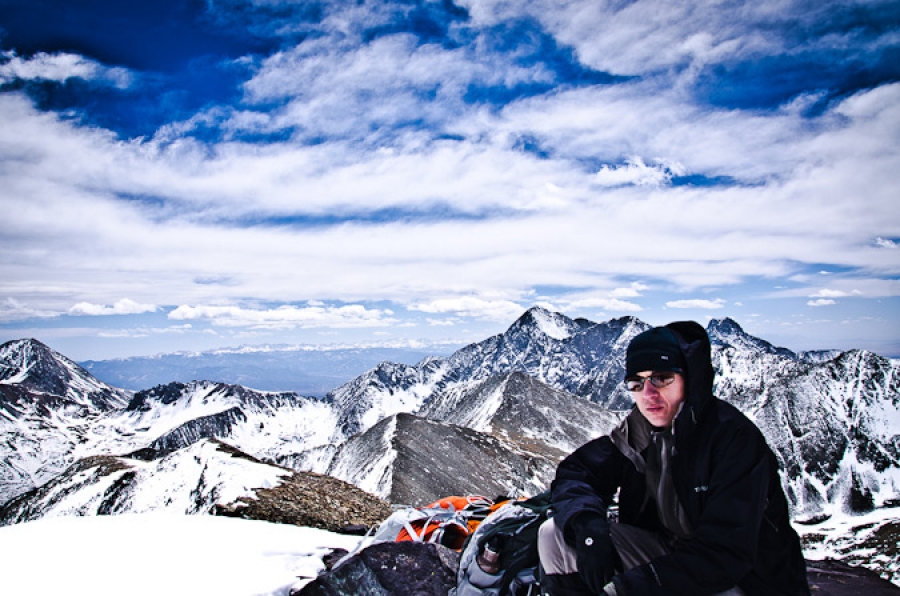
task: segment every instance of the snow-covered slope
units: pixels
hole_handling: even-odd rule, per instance
[[[718,372],[716,389],[719,396],[736,405],[760,427],[783,464],[783,481],[797,517],[810,519],[842,512],[864,512],[897,497],[900,487],[900,372],[895,362],[864,351],[849,351],[832,360],[819,363],[789,358],[773,353],[755,353],[731,347],[718,346],[714,351],[714,362]]]
[[[292,475],[289,470],[265,464],[240,456],[217,441],[203,440],[158,459],[149,461],[119,456],[96,456],[79,460],[28,498],[8,503],[2,510],[0,526],[47,517],[143,513],[163,510],[184,514],[210,513],[216,505],[227,505],[244,496],[252,496],[256,489],[276,486],[283,477]]]
[[[52,478],[76,460],[78,447],[90,441],[92,422],[125,406],[132,393],[106,385],[94,378],[75,363],[36,340],[28,339],[4,343],[0,348],[0,436],[4,437],[0,445],[0,503]]]

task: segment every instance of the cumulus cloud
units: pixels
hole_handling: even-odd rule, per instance
[[[807,302],[807,305],[811,307],[816,307],[836,305],[836,301],[832,299],[820,298],[815,300],[811,300]]]
[[[94,304],[87,302],[80,302],[71,307],[68,312],[72,315],[107,316],[108,315],[121,315],[140,314],[154,312],[159,309],[156,305],[150,304],[141,304],[129,299],[125,298],[112,305],[104,305]]]
[[[633,282],[628,286],[614,289],[610,294],[612,297],[621,298],[627,298],[640,297],[644,291],[649,289],[648,285],[638,282]]]

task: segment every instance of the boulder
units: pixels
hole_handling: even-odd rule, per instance
[[[383,542],[371,545],[306,585],[290,596],[447,596],[448,591],[456,585],[456,573],[459,563],[459,554],[440,545],[409,542]]]

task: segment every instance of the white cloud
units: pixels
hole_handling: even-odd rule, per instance
[[[427,318],[426,320],[430,326],[438,326],[436,327],[445,326],[449,327],[457,325],[455,320],[451,319],[445,319]]]
[[[626,160],[625,165],[619,166],[603,165],[595,176],[595,182],[599,185],[605,187],[612,187],[632,184],[639,186],[659,186],[669,183],[673,176],[685,174],[683,166],[658,164],[647,166],[641,158],[635,157]]]
[[[318,306],[300,307],[285,305],[270,309],[256,309],[233,306],[204,305],[198,306],[181,305],[168,314],[169,318],[175,320],[206,320],[215,325],[230,327],[247,327],[267,329],[320,328],[352,328],[389,326],[397,321],[391,318],[392,311],[385,309],[368,309],[361,305],[348,305],[336,307]]]
[[[825,289],[821,289],[815,293],[810,296],[810,298],[829,298],[844,297],[848,295],[848,293],[844,291],[840,290]]]
[[[7,298],[0,303],[0,322],[8,322],[31,319],[32,318],[50,318],[59,316],[61,312],[47,309],[38,309],[28,306],[13,298]]]
[[[450,313],[462,317],[472,317],[500,321],[508,321],[522,315],[528,309],[513,301],[501,299],[486,299],[470,296],[440,299],[408,306],[410,310],[436,314],[445,314]]]
[[[649,289],[649,286],[639,282],[633,282],[627,287],[622,287],[614,289],[610,294],[611,297],[620,298],[633,298],[642,296],[642,293]]]
[[[666,307],[680,309],[720,309],[724,307],[726,303],[723,299],[708,300],[706,299],[685,299],[666,302]]]
[[[563,44],[572,47],[582,62],[601,71],[626,75],[639,75],[682,70],[685,76],[692,76],[705,65],[726,62],[730,63],[786,52],[790,43],[796,43],[792,33],[798,27],[811,27],[831,5],[823,5],[824,10],[812,10],[800,1],[766,0],[738,5],[718,0],[703,2],[669,2],[665,0],[643,0],[639,2],[598,2],[594,0],[576,0],[562,3],[554,0],[535,0],[525,3],[508,2],[500,0],[463,0],[475,20],[487,26],[519,19],[526,15],[539,21]],[[848,36],[832,35],[817,43],[827,47],[851,43]]]
[[[831,299],[819,298],[819,299],[807,301],[807,306],[815,307],[835,305],[836,301]]]
[[[139,314],[158,311],[158,306],[151,304],[140,304],[128,298],[117,301],[113,306],[93,304],[88,302],[80,302],[71,307],[68,312],[72,315],[87,315],[91,316],[122,315]]]
[[[7,83],[18,79],[27,80],[43,80],[63,82],[71,78],[102,81],[124,89],[131,84],[131,77],[127,70],[120,68],[108,68],[96,62],[79,55],[66,53],[49,54],[40,52],[27,59],[22,58],[10,51],[1,54],[7,61],[0,63],[0,83]]]
[[[442,127],[466,111],[465,94],[472,85],[516,85],[554,82],[554,76],[540,64],[524,67],[498,53],[480,52],[465,44],[452,49],[436,44],[421,44],[416,36],[408,34],[382,36],[364,43],[357,37],[341,33],[312,37],[294,47],[265,59],[255,76],[244,84],[248,104],[254,104],[287,99],[285,107],[275,111],[238,113],[227,125],[237,131],[243,128],[266,130],[295,129],[302,138],[326,136],[336,138],[365,136],[380,141],[400,136],[410,123]]]
[[[100,330],[97,334],[98,337],[109,338],[140,338],[163,335],[182,335],[194,329],[191,324],[184,324],[165,327],[153,327],[139,326],[131,328],[109,329]]]
[[[880,237],[875,239],[876,246],[882,248],[893,249],[897,248],[897,243],[892,240]]]
[[[849,98],[816,118],[789,111],[770,112],[700,108],[676,88],[662,88],[656,81],[560,90],[515,102],[498,111],[469,107],[452,97],[469,83],[507,75],[511,81],[540,80],[540,70],[491,72],[489,57],[469,64],[463,52],[413,46],[396,36],[365,47],[344,47],[330,39],[319,54],[294,51],[264,64],[248,89],[248,97],[286,98],[285,109],[271,114],[244,113],[250,124],[233,122],[236,130],[308,124],[310,135],[336,130],[354,138],[305,146],[293,139],[264,146],[234,142],[203,144],[177,135],[146,142],[124,142],[110,133],[35,110],[21,94],[0,95],[0,161],[0,202],[10,214],[0,234],[2,292],[19,305],[0,308],[0,317],[53,315],[61,299],[84,314],[114,311],[117,297],[130,294],[144,304],[188,304],[177,315],[237,326],[303,326],[329,323],[387,324],[392,314],[349,315],[301,313],[301,308],[202,311],[219,302],[281,304],[289,297],[332,301],[393,300],[420,311],[509,321],[530,305],[521,298],[542,287],[561,288],[547,300],[576,304],[575,297],[594,296],[597,309],[632,312],[650,308],[651,299],[637,301],[647,286],[608,290],[634,278],[681,292],[737,285],[761,279],[774,286],[811,265],[835,264],[836,270],[860,272],[828,287],[833,291],[863,290],[868,297],[897,296],[900,270],[889,238],[897,238],[896,188],[900,187],[900,85],[890,85]],[[703,187],[658,184],[677,171],[725,177],[744,184]],[[515,148],[522,136],[533,137],[549,154],[540,158]],[[606,176],[629,184],[600,185],[595,163],[620,164],[630,157],[633,163],[605,169]],[[722,39],[693,38],[693,52],[721,50]],[[420,119],[434,129],[398,132],[392,123]],[[416,92],[429,86],[450,99],[423,103]],[[380,122],[396,132],[390,139],[369,140]],[[213,123],[239,116],[226,110],[202,115]],[[352,223],[317,225],[318,219],[346,217]],[[828,298],[806,287],[794,290],[798,296]],[[593,11],[589,3],[570,3],[563,10]],[[724,308],[724,301],[705,301],[703,308]],[[434,140],[435,131],[451,133],[453,140]],[[372,213],[401,213],[378,222]],[[365,72],[384,59],[384,70]],[[245,228],[244,217],[260,223]]]
[[[593,298],[587,298],[570,301],[563,301],[562,310],[601,309],[605,311],[618,312],[640,312],[643,310],[641,306],[635,303],[612,297],[608,298],[597,297]]]

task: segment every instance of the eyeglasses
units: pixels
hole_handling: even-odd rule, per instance
[[[664,372],[660,373],[654,373],[646,377],[636,376],[625,379],[625,384],[627,389],[632,392],[638,392],[643,390],[645,381],[649,380],[653,387],[660,389],[670,385],[675,379],[676,373],[670,372]]]

